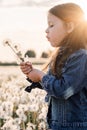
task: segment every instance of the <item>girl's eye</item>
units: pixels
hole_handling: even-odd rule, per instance
[[[48,25],[51,27],[53,27],[53,25]]]

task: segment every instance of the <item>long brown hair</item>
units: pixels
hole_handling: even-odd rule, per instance
[[[84,18],[84,13],[83,11],[77,4],[73,3],[66,3],[64,4],[63,4],[55,6],[49,10],[49,12],[62,20],[66,23],[69,22],[74,22],[76,26],[74,30],[63,39],[61,43],[60,41],[59,48],[60,49],[57,49],[56,53],[51,60],[51,69],[52,73],[58,77],[59,78],[61,78],[62,73],[62,69],[68,57],[73,53],[78,50],[82,48],[84,49],[86,48],[87,38],[87,23]]]

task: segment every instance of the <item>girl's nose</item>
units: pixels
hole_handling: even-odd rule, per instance
[[[45,31],[46,33],[50,32],[48,30],[48,27]]]

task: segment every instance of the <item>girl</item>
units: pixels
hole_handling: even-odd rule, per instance
[[[49,10],[48,15],[48,27],[46,30],[47,38],[51,45],[57,49],[56,53],[52,58],[50,62],[49,69],[50,70],[46,73],[37,69],[36,69],[32,66],[30,62],[24,62],[20,64],[22,72],[31,80],[34,82],[39,82],[44,90],[46,91],[49,98],[49,105],[47,117],[47,121],[48,123],[49,129],[54,130],[87,130],[87,52],[86,48],[87,44],[87,23],[84,18],[84,14],[81,8],[77,5],[73,3],[64,3],[66,4],[61,4],[54,7]]]

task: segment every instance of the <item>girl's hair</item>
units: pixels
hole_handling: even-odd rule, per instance
[[[65,23],[72,22],[76,25],[74,30],[63,39],[61,43],[60,41],[59,48],[58,50],[57,48],[56,55],[54,55],[51,61],[51,69],[52,73],[58,77],[59,78],[61,78],[62,70],[63,67],[67,59],[71,54],[80,49],[83,48],[83,49],[86,48],[87,38],[87,23],[85,19],[84,18],[84,13],[82,9],[76,4],[74,3],[64,3],[66,4],[62,4],[55,6],[49,10],[49,14],[50,13],[54,15],[64,21]]]

